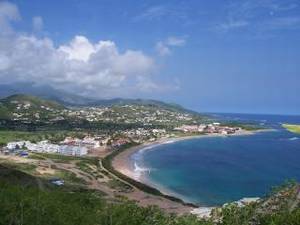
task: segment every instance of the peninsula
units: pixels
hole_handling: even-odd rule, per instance
[[[293,133],[300,134],[300,125],[298,124],[282,124],[283,127],[289,131]]]

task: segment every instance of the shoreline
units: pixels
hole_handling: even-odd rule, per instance
[[[187,205],[190,213],[196,209],[202,208],[205,209],[213,207],[203,206],[192,203],[183,196],[173,192],[162,186],[146,178],[143,174],[144,170],[142,169],[140,170],[140,174],[138,177],[136,172],[132,166],[131,156],[135,153],[142,150],[146,151],[160,145],[182,141],[201,138],[220,137],[242,136],[251,135],[265,131],[271,131],[269,130],[259,130],[253,131],[241,130],[234,134],[227,135],[221,134],[205,134],[184,136],[178,137],[166,138],[162,138],[158,140],[150,142],[146,142],[140,145],[132,147],[127,148],[118,153],[111,158],[111,165],[112,169],[133,181],[151,189],[157,190],[159,196],[163,197],[162,203],[156,203],[160,208],[165,209],[165,205],[169,200],[174,203],[181,204],[185,208]],[[157,197],[157,194],[150,193],[142,188],[136,187],[142,192],[148,195],[151,195],[146,197],[149,198],[149,202],[153,202],[150,197]],[[186,213],[186,208],[182,210]],[[123,181],[122,177],[119,178]],[[134,184],[131,185],[135,186]],[[139,199],[136,200],[139,201]]]

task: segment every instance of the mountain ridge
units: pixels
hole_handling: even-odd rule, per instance
[[[0,99],[8,97],[12,95],[27,95],[39,97],[43,99],[51,100],[61,104],[67,107],[74,107],[107,106],[132,104],[141,105],[151,105],[165,108],[177,111],[185,112],[195,114],[200,114],[197,112],[186,108],[180,105],[175,103],[171,103],[159,100],[152,99],[132,98],[123,98],[99,99],[85,97],[59,90],[47,85],[38,86],[33,83],[19,82],[21,83],[5,84],[0,84]]]

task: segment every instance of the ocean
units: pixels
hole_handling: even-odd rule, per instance
[[[260,132],[253,135],[224,137],[206,137],[187,140],[155,146],[145,151],[138,151],[131,156],[132,163],[147,171],[144,175],[149,183],[156,187],[159,187],[189,202],[193,202],[202,206],[215,206],[238,200],[244,197],[262,197],[269,193],[273,187],[277,186],[290,179],[292,179],[300,181],[300,135],[294,134],[287,131],[281,127],[281,123],[296,123],[300,124],[300,116],[249,115],[243,114],[219,114],[215,116],[222,120],[233,120],[249,122],[255,122],[274,129],[272,131],[264,132]]]

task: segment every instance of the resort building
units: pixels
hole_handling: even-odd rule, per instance
[[[41,153],[57,153],[67,155],[79,156],[86,155],[88,152],[86,147],[79,146],[65,145],[60,145],[52,144],[47,141],[43,141],[36,143],[32,143],[28,141],[21,141],[17,142],[11,142],[7,144],[6,148],[11,151],[22,149],[26,149],[29,151]]]
[[[82,156],[87,154],[87,149],[86,147],[72,146],[67,145],[63,145],[59,147],[58,153],[66,155],[78,156]]]

